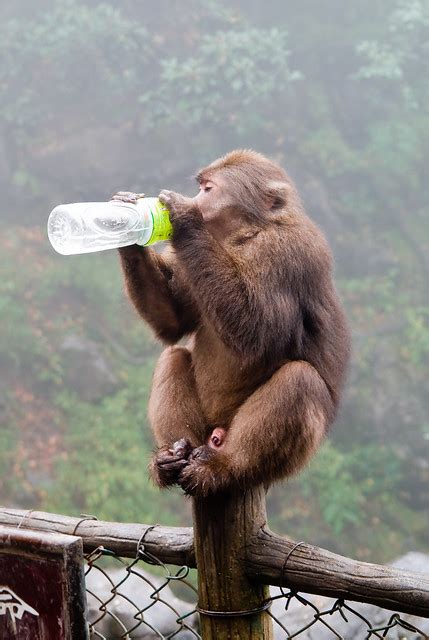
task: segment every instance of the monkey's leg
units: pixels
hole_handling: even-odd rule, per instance
[[[150,468],[151,475],[156,483],[162,487],[177,482],[180,473],[186,464],[190,453],[194,447],[202,444],[205,440],[207,432],[207,427],[200,403],[195,383],[191,354],[187,348],[179,346],[172,346],[164,350],[160,357],[155,369],[148,409],[149,418],[156,442],[159,448],[153,457]]]
[[[321,442],[334,415],[334,407],[328,390],[323,380],[314,368],[306,362],[294,361],[284,365],[263,385],[256,390],[243,404],[236,413],[221,445],[216,448],[207,444],[193,450],[180,476],[179,483],[187,493],[204,495],[223,489],[233,484],[245,487],[262,483],[268,484],[273,481],[298,471],[315,451]]]

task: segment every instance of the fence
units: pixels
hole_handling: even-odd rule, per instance
[[[429,579],[426,575],[353,560],[307,544],[276,535],[266,527],[264,492],[258,489],[243,494],[233,493],[202,500],[194,500],[194,528],[171,528],[158,525],[125,524],[102,522],[88,516],[73,518],[47,513],[0,509],[0,524],[39,531],[48,531],[82,537],[86,561],[87,614],[91,638],[114,640],[118,638],[146,639],[165,638],[215,640],[237,639],[252,640],[279,640],[283,638],[317,639],[392,638],[414,639],[429,638]],[[194,586],[197,572],[198,587]]]

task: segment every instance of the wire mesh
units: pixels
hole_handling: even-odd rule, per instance
[[[190,578],[190,568],[185,566],[171,568],[140,546],[136,558],[132,560],[126,559],[103,547],[99,547],[86,556],[86,586],[88,605],[88,620],[91,639],[109,640],[130,639],[149,640],[174,638],[181,640],[201,639],[198,615],[196,610],[197,592]],[[366,639],[417,640],[429,640],[429,619],[389,612],[376,606],[305,594],[284,588],[270,587],[270,606],[267,611],[273,622],[273,640],[288,640],[296,637],[302,640],[362,640]],[[151,564],[151,571],[144,565]]]
[[[185,566],[170,568],[140,546],[134,560],[125,559],[103,547],[99,547],[86,556],[86,567],[85,574],[90,638],[105,640],[133,639],[144,640],[166,639],[189,640],[201,639],[198,629],[198,615],[196,611],[197,592],[190,578],[190,568]],[[153,568],[150,573],[143,564],[151,564]]]
[[[268,612],[273,621],[274,640],[287,640],[295,638],[302,640],[363,640],[376,638],[394,640],[429,640],[429,619],[391,612],[373,605],[353,602],[299,593],[291,590],[270,587],[271,605]]]

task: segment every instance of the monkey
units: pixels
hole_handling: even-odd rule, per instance
[[[156,484],[163,488],[177,483],[188,495],[205,496],[234,487],[248,488],[260,484],[267,486],[300,470],[321,445],[337,413],[350,356],[350,337],[346,317],[333,282],[333,259],[325,235],[307,215],[293,181],[282,167],[257,151],[243,149],[230,152],[197,173],[198,193],[193,198],[163,189],[158,198],[169,209],[173,232],[170,251],[165,254],[135,245],[119,249],[126,289],[138,312],[166,346],[155,367],[147,412],[157,446],[149,470]],[[135,202],[138,194],[119,192],[113,199]]]

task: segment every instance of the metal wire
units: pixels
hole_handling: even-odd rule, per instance
[[[372,605],[346,602],[342,599],[334,599],[318,596],[304,595],[295,591],[279,588],[271,588],[271,606],[268,612],[273,621],[274,640],[289,640],[295,638],[302,640],[330,640],[335,638],[341,640],[371,640],[375,638],[397,640],[429,640],[429,620],[391,612]]]
[[[103,640],[136,639],[142,640],[163,639],[191,640],[202,639],[198,631],[199,623],[196,607],[197,591],[188,578],[190,569],[185,566],[172,570],[153,555],[145,551],[144,544],[140,542],[135,560],[124,559],[104,547],[99,547],[86,556],[86,569],[85,573],[88,608],[88,620],[91,638]],[[183,591],[187,590],[189,602],[176,596],[170,587],[180,583]],[[152,574],[144,567],[144,563],[157,566],[161,576]]]

